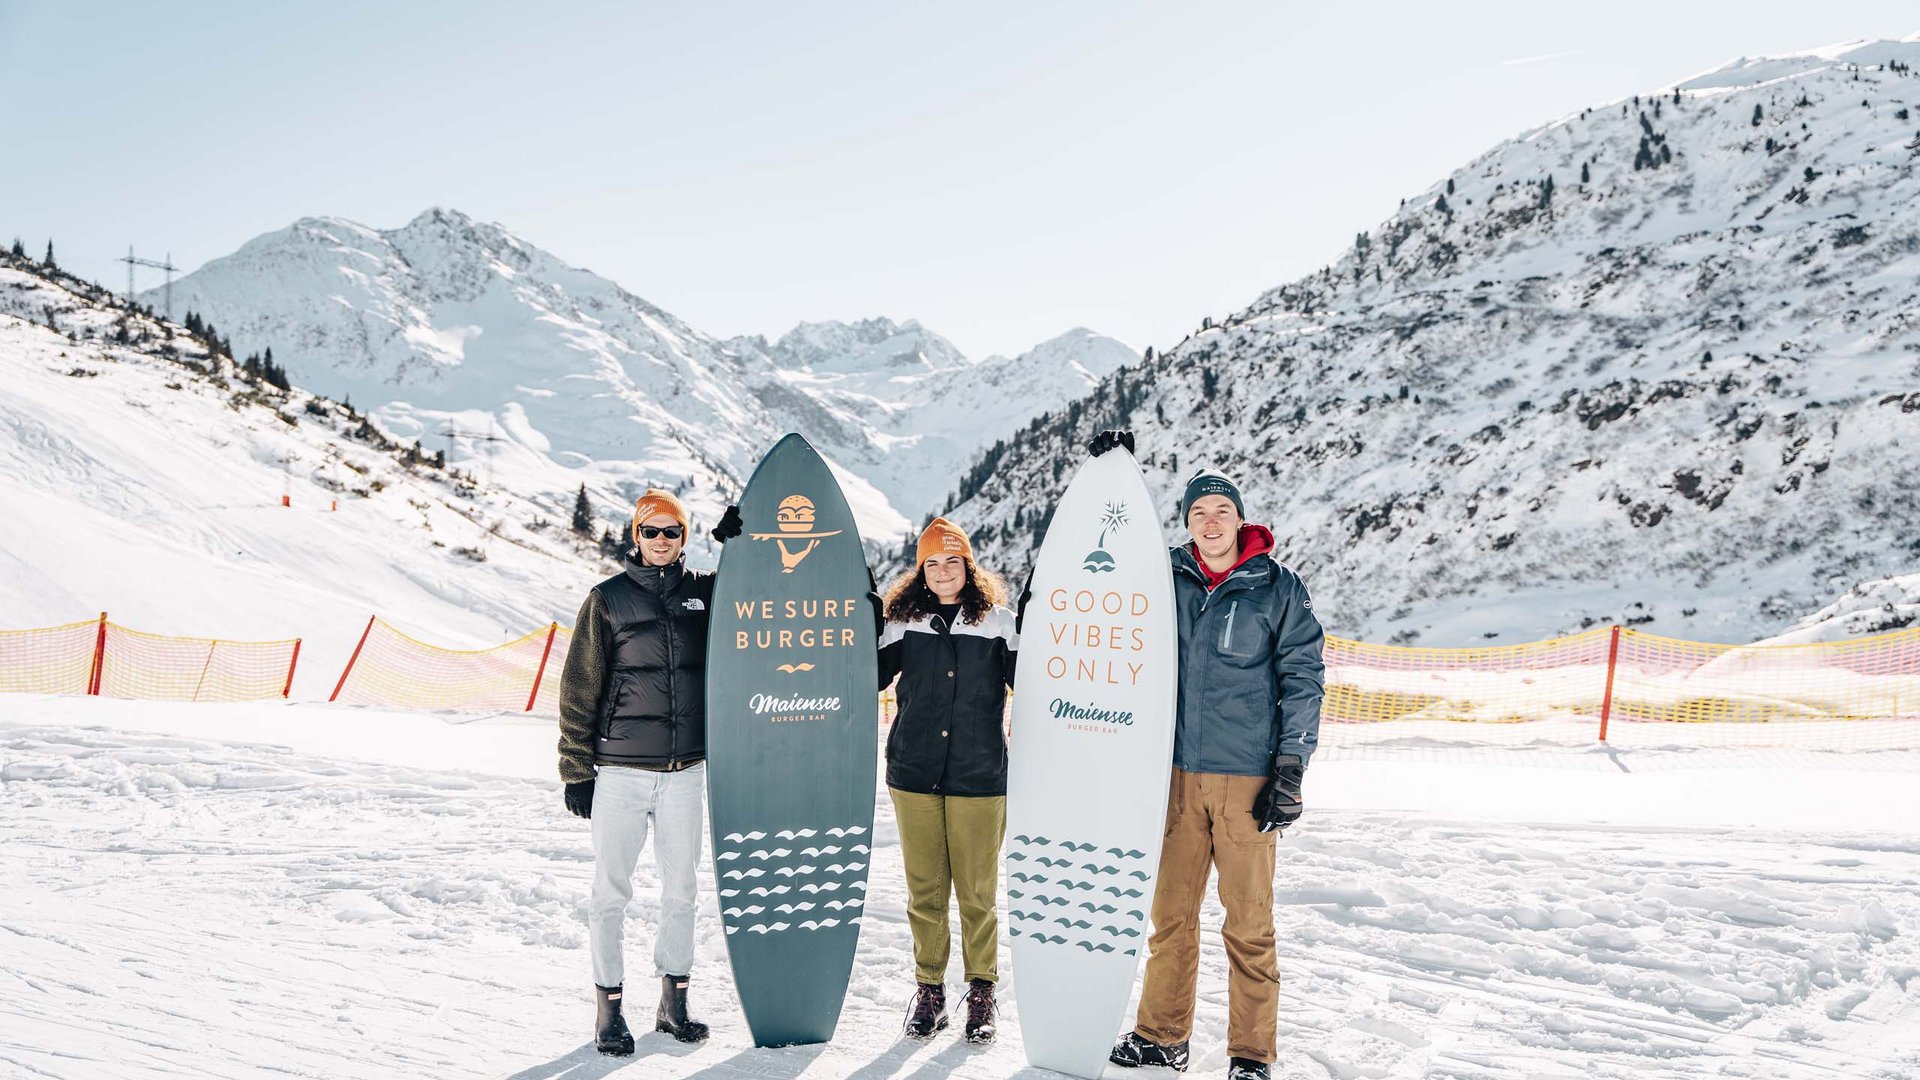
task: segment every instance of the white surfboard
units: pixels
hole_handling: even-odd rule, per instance
[[[1081,465],[1056,508],[1036,562],[1022,628],[1011,727],[1006,842],[1008,933],[1019,1024],[1027,1058],[1034,1065],[1086,1078],[1099,1077],[1115,1039],[1128,1025],[1124,1013],[1146,945],[1170,781],[1178,670],[1177,622],[1169,557],[1150,492],[1131,453],[1119,448]]]

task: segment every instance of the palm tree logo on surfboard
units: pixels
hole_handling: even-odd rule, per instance
[[[1128,520],[1126,504],[1120,502],[1108,502],[1099,518],[1102,528],[1094,551],[1088,554],[1083,562],[1083,570],[1092,573],[1107,573],[1116,570],[1116,562],[1112,555],[1104,549],[1106,536],[1109,532],[1126,524]]]
[[[798,566],[817,546],[820,539],[838,535],[842,530],[815,532],[816,510],[813,501],[804,495],[794,494],[782,500],[776,509],[776,532],[750,534],[754,540],[774,540],[779,550],[783,573],[792,573]],[[796,551],[790,548],[788,543],[806,540],[806,545]]]

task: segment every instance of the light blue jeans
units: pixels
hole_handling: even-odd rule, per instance
[[[604,767],[597,774],[590,822],[596,869],[587,909],[594,983],[608,988],[624,984],[623,938],[626,908],[633,895],[633,874],[651,826],[655,833],[655,858],[660,879],[660,917],[654,947],[655,976],[692,974],[697,868],[701,855],[706,767],[704,762],[678,772],[656,772],[624,767]]]

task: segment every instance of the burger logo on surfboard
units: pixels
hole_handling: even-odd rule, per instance
[[[798,566],[817,546],[820,539],[838,535],[842,530],[815,531],[816,509],[812,499],[800,494],[793,494],[782,500],[776,509],[776,532],[750,534],[754,540],[774,540],[779,549],[783,573],[792,573]],[[806,540],[806,545],[796,551],[790,548],[788,543]]]

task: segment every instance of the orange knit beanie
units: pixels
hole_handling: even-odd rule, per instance
[[[664,514],[673,518],[684,528],[689,528],[689,517],[686,507],[674,493],[660,489],[649,489],[637,500],[630,531],[630,539],[636,544],[640,542],[638,530],[642,523],[655,516]]]
[[[973,563],[973,553],[969,539],[964,531],[944,517],[936,517],[924,530],[918,542],[917,562],[923,564],[934,555],[947,554],[959,555],[968,563]]]

